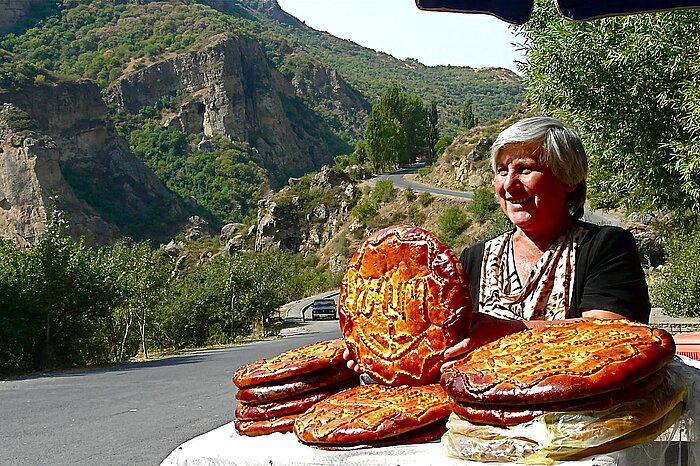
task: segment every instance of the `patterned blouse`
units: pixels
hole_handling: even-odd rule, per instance
[[[503,319],[530,320],[558,320],[567,318],[569,314],[569,305],[573,291],[576,251],[588,232],[580,226],[572,226],[555,241],[537,262],[525,282],[522,284],[516,269],[513,245],[514,229],[485,243],[485,247],[481,271],[479,302],[480,312]]]

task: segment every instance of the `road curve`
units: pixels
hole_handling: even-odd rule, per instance
[[[405,179],[403,175],[415,173],[419,167],[410,167],[379,175],[369,180],[372,184],[378,181],[387,180],[391,180],[395,188],[411,189],[417,192],[426,192],[434,194],[472,200],[474,197],[472,192],[450,190],[431,186],[415,183]],[[611,225],[620,226],[620,220],[604,212],[592,210],[586,207],[584,213],[583,220],[592,223],[600,225]]]
[[[394,187],[406,189],[411,189],[417,192],[426,192],[438,195],[467,199],[473,199],[473,193],[461,191],[445,189],[416,183],[404,179],[404,175],[415,173],[418,167],[411,167],[402,169],[392,172],[379,175],[376,177],[371,179],[370,182],[375,183],[377,181],[388,180],[392,181]]]

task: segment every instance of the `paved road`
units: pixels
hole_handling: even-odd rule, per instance
[[[254,343],[228,348],[198,351],[190,354],[149,362],[79,370],[61,371],[20,379],[0,380],[0,465],[157,465],[174,449],[185,441],[233,420],[235,390],[230,380],[234,370],[244,364],[310,343],[340,337],[337,320],[302,324],[300,328],[285,330],[288,336],[278,340]]]
[[[411,167],[380,175],[370,180],[373,182],[384,180],[391,180],[395,188],[396,187],[406,189],[410,188],[411,189],[418,192],[427,192],[434,194],[467,199],[473,199],[473,193],[469,192],[451,190],[425,185],[412,182],[408,180],[404,179],[404,175],[414,173],[417,171],[417,167]]]
[[[429,193],[473,200],[473,193],[471,192],[450,190],[431,186],[415,183],[404,178],[404,175],[415,173],[420,166],[401,169],[393,172],[382,174],[369,180],[374,183],[381,180],[391,180],[394,186],[398,188],[409,189],[418,192],[429,192]],[[600,225],[620,225],[620,221],[616,218],[600,211],[595,211],[585,208],[583,220],[592,223]]]
[[[293,303],[283,310],[284,313],[283,318],[290,320],[296,320],[304,322],[310,320],[311,320],[311,309],[313,301],[320,298],[334,298],[337,305],[337,298],[340,290],[335,290],[331,291],[298,301],[298,302]]]

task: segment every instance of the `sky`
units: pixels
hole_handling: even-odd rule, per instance
[[[421,11],[415,5],[414,0],[278,0],[279,6],[288,13],[305,22],[308,26],[357,43],[365,47],[385,52],[399,59],[414,58],[426,65],[456,65],[476,67],[501,67],[517,71],[515,61],[523,61],[523,55],[513,44],[520,41],[509,28],[507,23],[489,15]]]

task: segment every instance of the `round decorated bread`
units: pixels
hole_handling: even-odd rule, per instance
[[[296,414],[258,421],[253,421],[235,420],[234,425],[239,434],[249,436],[257,436],[270,434],[275,432],[279,432],[283,433],[292,431],[296,418],[300,415]]]
[[[370,384],[352,388],[331,396],[321,401],[299,416],[295,424],[294,431],[301,441],[310,444],[321,444],[344,445],[364,444],[419,429],[446,417],[451,413],[448,398],[439,384],[416,386],[389,386],[377,384]]]
[[[520,424],[531,420],[541,415],[559,412],[603,411],[627,402],[635,400],[645,396],[660,386],[666,377],[667,369],[663,368],[652,375],[621,389],[585,398],[560,402],[522,406],[511,406],[505,407],[499,406],[477,405],[464,404],[451,399],[451,408],[456,415],[473,423],[506,426]]]
[[[311,372],[320,369],[339,364],[344,361],[342,355],[346,347],[343,338],[315,343],[291,350],[271,358],[259,360],[241,367],[233,373],[233,383],[240,388],[263,384],[290,377]]]
[[[294,397],[318,389],[334,385],[352,378],[357,379],[357,373],[349,369],[344,364],[341,364],[327,368],[319,370],[306,374],[279,380],[268,385],[258,385],[237,390],[236,399],[245,404],[251,404],[266,403]]]
[[[373,379],[387,385],[420,385],[438,382],[440,375],[439,369],[444,360],[444,350],[460,341],[468,332],[472,309],[468,282],[458,258],[434,236],[421,228],[401,225],[387,228],[377,232],[368,238],[355,253],[350,261],[340,286],[339,307],[340,325],[350,352],[361,369],[371,375]]]
[[[263,420],[303,412],[315,404],[331,395],[351,387],[357,386],[359,382],[358,378],[354,377],[340,383],[287,399],[267,403],[255,404],[238,404],[235,413],[237,419],[242,420]]]
[[[364,443],[348,444],[331,444],[327,443],[321,444],[306,444],[319,449],[328,450],[339,450],[343,451],[382,447],[400,445],[407,445],[424,443],[438,440],[447,430],[446,423],[446,419],[441,419],[432,423],[420,428],[402,433],[402,434]]]
[[[672,336],[666,331],[626,320],[597,320],[571,322],[524,331],[508,335],[474,350],[445,370],[441,382],[448,394],[456,400],[463,403],[517,405],[566,401],[592,396],[620,389],[652,374],[667,365],[673,357],[675,348]]]

